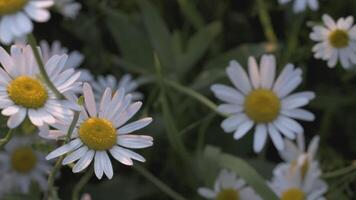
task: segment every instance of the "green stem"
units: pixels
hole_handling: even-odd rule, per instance
[[[33,34],[32,33],[28,35],[28,40],[30,45],[32,49],[36,60],[41,74],[44,81],[51,91],[55,94],[57,98],[62,99],[64,99],[64,95],[59,92],[50,79],[45,68],[44,63],[43,63],[39,52],[37,46],[37,42]]]
[[[4,138],[0,139],[0,149],[4,147],[11,139],[12,137],[12,133],[13,129],[9,129],[9,130],[5,136]]]
[[[73,190],[72,196],[72,200],[79,200],[80,198],[80,193],[85,185],[87,184],[93,175],[93,168],[90,168],[90,169],[86,171],[86,173],[82,176],[80,180],[75,186]]]
[[[55,165],[52,169],[49,175],[48,180],[48,197],[52,198],[50,199],[55,199],[57,192],[56,194],[56,189],[54,185],[55,178],[62,165],[62,160],[63,162],[65,155],[61,156],[60,157],[56,162]],[[74,114],[74,116],[67,133],[66,138],[64,144],[68,143],[71,137],[73,131],[78,121],[80,113],[81,112],[77,111]]]
[[[227,117],[227,115],[219,112],[217,108],[218,108],[217,105],[204,96],[193,90],[187,87],[181,85],[175,82],[171,81],[165,80],[165,83],[167,83],[167,85],[185,94],[195,99],[203,104],[215,112],[224,117]]]
[[[259,18],[264,30],[265,35],[268,41],[273,45],[277,45],[278,40],[272,25],[271,20],[269,15],[265,4],[265,0],[257,0],[258,12]]]
[[[352,172],[355,170],[356,170],[356,162],[354,163],[350,166],[344,168],[331,172],[326,173],[322,175],[322,178],[325,179],[330,179],[338,177]]]
[[[187,199],[183,197],[168,186],[160,180],[154,176],[154,175],[144,168],[140,166],[135,165],[133,168],[148,180],[151,182],[158,188],[163,192],[174,200],[185,200]]]

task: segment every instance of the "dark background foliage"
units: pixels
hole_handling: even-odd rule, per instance
[[[301,14],[294,14],[289,6],[279,6],[276,0],[264,0],[278,39],[276,44],[268,42],[258,15],[257,1],[251,0],[140,0],[136,1],[130,0],[82,0],[83,8],[76,20],[63,20],[61,16],[54,14],[50,23],[37,25],[35,35],[48,41],[59,40],[67,47],[81,51],[85,56],[84,68],[88,68],[95,74],[113,74],[118,77],[129,71],[137,77],[144,77],[148,82],[139,89],[145,93],[144,108],[141,115],[154,117],[154,123],[141,132],[155,137],[155,145],[151,148],[140,151],[147,158],[147,162],[141,166],[148,169],[151,173],[187,199],[199,199],[196,192],[198,187],[212,184],[218,163],[208,163],[203,159],[205,145],[212,145],[218,147],[223,151],[244,158],[268,180],[274,165],[280,161],[278,154],[272,145],[268,145],[265,151],[260,155],[255,155],[252,150],[252,133],[237,141],[233,140],[232,135],[224,133],[219,124],[224,120],[205,105],[171,85],[169,81],[197,92],[216,102],[209,89],[212,83],[228,81],[224,72],[229,60],[235,59],[245,66],[249,55],[258,56],[264,53],[273,53],[277,56],[279,70],[289,61],[301,67],[305,78],[303,84],[299,89],[316,91],[317,97],[309,107],[318,116],[313,123],[303,123],[307,141],[317,134],[321,136],[319,158],[324,172],[331,172],[351,165],[356,154],[356,72],[352,70],[346,71],[340,66],[330,70],[323,61],[314,59],[311,50],[313,43],[309,38],[312,24],[320,23],[322,14],[327,13],[336,18],[352,15],[356,17],[356,0],[320,0],[321,8],[315,12],[308,11]],[[160,200],[170,199],[139,173],[140,168],[128,167],[114,163],[115,179],[100,181],[93,177],[84,190],[92,195],[93,199]],[[328,179],[329,187],[328,199],[354,199],[356,173],[352,172]],[[69,199],[73,187],[81,179],[81,174],[72,174],[69,167],[64,167],[56,184],[60,188],[59,195],[63,199]]]

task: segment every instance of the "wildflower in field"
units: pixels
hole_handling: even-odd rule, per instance
[[[318,166],[312,165],[310,169],[308,174],[303,175],[304,172],[302,167],[297,166],[291,168],[290,165],[279,165],[274,171],[273,179],[270,185],[272,188],[281,199],[282,200],[319,200],[326,199],[322,196],[327,192],[328,187],[325,181],[323,181],[320,177],[321,174]]]
[[[126,165],[133,165],[133,160],[144,162],[145,160],[143,157],[127,148],[137,149],[149,147],[153,145],[153,138],[149,136],[129,134],[135,131],[143,128],[152,122],[152,118],[147,117],[125,125],[125,123],[137,113],[142,106],[141,102],[132,103],[132,98],[131,94],[125,95],[125,89],[121,88],[113,94],[110,88],[106,89],[102,97],[99,105],[97,105],[94,96],[91,86],[85,82],[83,89],[85,106],[80,114],[80,118],[74,129],[72,136],[72,140],[68,143],[50,153],[46,158],[49,160],[65,154],[70,153],[63,161],[63,165],[69,164],[79,160],[73,167],[73,172],[76,173],[81,171],[88,167],[94,159],[94,170],[97,177],[101,179],[104,173],[110,180],[113,176],[113,168],[108,153],[109,153],[118,161]],[[48,133],[39,134],[50,138],[54,135],[61,136],[66,135],[71,122],[54,126],[59,130],[41,130]]]
[[[9,116],[7,123],[9,128],[14,128],[20,125],[24,120],[27,115],[31,122],[36,126],[42,126],[46,123],[51,124],[55,123],[57,119],[64,119],[69,117],[73,114],[72,109],[81,109],[77,104],[67,100],[58,99],[51,90],[47,87],[40,74],[37,63],[34,57],[31,47],[27,46],[23,48],[13,45],[11,48],[11,56],[4,49],[0,47],[0,62],[3,68],[0,68],[0,105],[2,115]],[[67,55],[61,56],[53,56],[45,63],[45,69],[54,85],[59,91],[65,95],[69,95],[72,91],[81,86],[81,83],[77,81],[81,74],[71,69],[64,70],[65,63],[67,62]]]
[[[299,13],[305,11],[307,8],[308,7],[312,10],[316,11],[319,7],[319,5],[318,0],[279,0],[279,3],[282,4],[286,4],[291,2],[292,1],[294,2],[293,7],[293,9],[295,13]]]
[[[315,157],[316,153],[318,149],[319,141],[320,140],[319,136],[315,136],[310,143],[306,152],[305,147],[304,135],[302,134],[298,134],[297,137],[297,144],[294,143],[289,140],[285,140],[285,148],[283,151],[279,151],[279,153],[283,160],[287,163],[297,165],[301,167],[302,169],[303,174],[307,173],[308,167],[309,169],[309,164],[313,162],[316,162]]]
[[[336,21],[334,21],[329,15],[325,14],[322,17],[324,24],[323,26],[319,25],[315,26],[310,36],[311,40],[318,42],[312,49],[315,58],[320,59],[327,61],[328,67],[335,67],[338,61],[340,61],[342,66],[346,69],[351,67],[352,65],[356,64],[356,26],[353,25],[354,19],[352,16],[345,18],[341,18]]]
[[[53,0],[0,0],[0,41],[5,44],[9,44],[19,37],[22,37],[32,32],[33,28],[32,20],[36,22],[44,22],[48,21],[50,17],[50,13],[47,9],[52,6],[54,2]]]
[[[132,95],[132,97],[133,101],[137,100],[141,100],[143,98],[143,94],[137,91],[136,91],[140,84],[140,81],[136,80],[134,80],[130,74],[126,74],[118,81],[114,76],[110,75],[104,76],[98,76],[97,81],[92,83],[92,85],[96,99],[99,100],[101,96],[104,92],[107,87],[111,88],[113,92],[114,91],[120,88],[124,88],[126,92],[127,93]]]
[[[198,189],[198,193],[203,197],[207,199],[222,200],[260,200],[261,198],[256,194],[252,188],[246,185],[245,181],[240,178],[238,178],[236,174],[233,172],[223,169],[220,173],[214,184],[214,189],[211,189],[203,187]]]
[[[82,7],[80,3],[75,1],[76,0],[55,0],[55,6],[58,10],[64,17],[71,18],[73,19],[74,18],[77,16],[81,8]]]
[[[31,183],[36,183],[43,191],[47,189],[47,179],[46,177],[52,167],[49,162],[45,160],[45,155],[40,152],[33,150],[31,146],[34,144],[35,138],[29,137],[14,137],[9,143],[5,145],[4,151],[0,152],[0,183],[1,187],[0,192],[0,200],[2,195],[11,192],[17,191],[23,193],[28,193]]]
[[[93,77],[88,69],[78,69],[78,68],[82,63],[84,59],[84,57],[80,52],[76,51],[69,52],[67,48],[63,47],[59,41],[54,41],[51,45],[46,41],[41,41],[40,44],[41,49],[44,62],[48,61],[52,56],[57,55],[62,56],[60,55],[66,54],[68,55],[68,59],[65,65],[65,69],[76,68],[81,74],[79,81],[88,82],[93,80]]]
[[[254,139],[254,152],[260,152],[266,143],[267,135],[270,136],[275,147],[279,150],[284,150],[284,143],[281,134],[290,139],[295,139],[296,134],[303,134],[303,128],[295,119],[310,121],[314,120],[314,116],[310,111],[299,108],[309,103],[315,96],[313,92],[302,92],[291,94],[292,91],[298,87],[302,81],[302,72],[299,68],[295,68],[293,64],[287,64],[276,80],[276,64],[275,57],[271,55],[264,55],[261,60],[259,68],[256,59],[251,56],[248,61],[248,66],[249,76],[237,61],[231,61],[226,70],[228,77],[236,88],[221,84],[214,84],[211,88],[217,98],[227,103],[218,106],[218,110],[231,116],[223,121],[221,125],[225,132],[234,132],[234,138],[237,140],[241,138],[255,126]]]

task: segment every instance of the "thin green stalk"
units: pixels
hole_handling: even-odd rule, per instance
[[[79,200],[80,196],[80,193],[84,187],[89,181],[93,175],[93,168],[91,167],[90,169],[86,171],[86,173],[82,176],[80,180],[74,187],[72,195],[72,200]]]
[[[185,198],[176,192],[164,183],[143,167],[135,165],[136,166],[133,166],[134,169],[148,180],[151,182],[158,188],[168,196],[172,198],[170,199],[177,200],[186,200],[186,198]]]
[[[330,179],[345,175],[346,174],[348,174],[356,170],[356,162],[347,167],[331,172],[326,173],[322,175],[322,178],[325,179]]]
[[[53,199],[57,196],[56,193],[56,189],[54,185],[55,178],[62,165],[62,161],[64,160],[64,156],[61,156],[57,161],[51,171],[48,178],[48,197]],[[81,112],[77,111],[74,114],[74,116],[70,126],[68,130],[64,144],[68,143],[71,137],[73,131],[78,121],[80,113]]]
[[[195,99],[203,104],[215,112],[224,117],[227,117],[227,115],[219,112],[217,108],[218,108],[217,105],[204,96],[193,90],[187,87],[181,85],[175,82],[167,80],[165,80],[165,83],[169,86],[191,97]]]
[[[7,133],[4,138],[0,139],[0,149],[2,148],[11,140],[12,136],[13,129],[9,129],[9,131]]]
[[[273,45],[277,45],[278,40],[272,25],[270,17],[268,13],[268,11],[265,4],[265,0],[257,0],[258,12],[259,18],[264,30],[265,35],[268,41]]]
[[[50,79],[45,69],[44,63],[43,63],[39,52],[37,46],[37,42],[33,34],[32,33],[28,35],[28,40],[30,45],[32,49],[36,60],[42,77],[44,81],[51,91],[55,94],[57,98],[62,99],[64,99],[64,95],[59,92]]]

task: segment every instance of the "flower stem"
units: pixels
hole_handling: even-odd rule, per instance
[[[264,30],[265,35],[268,41],[273,45],[277,45],[278,40],[277,38],[271,22],[270,16],[268,14],[267,9],[265,4],[265,0],[257,0],[258,12],[259,18]]]
[[[51,91],[55,94],[57,98],[62,99],[64,99],[64,95],[59,92],[50,79],[45,69],[44,63],[42,61],[39,51],[37,47],[37,42],[33,34],[32,33],[28,35],[28,40],[31,47],[33,51],[34,55],[35,58],[38,65],[39,69],[44,81]]]
[[[4,147],[11,139],[12,137],[12,133],[13,129],[9,129],[9,130],[5,136],[4,138],[0,139],[0,149]]]
[[[147,170],[144,168],[140,166],[136,166],[137,165],[133,166],[133,168],[148,180],[151,182],[158,188],[163,192],[174,200],[186,200],[186,199],[172,189],[160,180]]]
[[[324,179],[330,179],[338,177],[343,175],[348,174],[354,171],[355,169],[356,171],[356,161],[354,161],[351,165],[341,169],[331,172],[323,174],[322,177]]]
[[[93,175],[93,168],[90,168],[90,169],[86,171],[86,173],[82,176],[80,180],[74,187],[72,195],[72,200],[79,200],[79,196],[81,191],[83,188],[89,181]]]
[[[57,161],[51,171],[48,178],[48,195],[49,199],[55,199],[56,195],[57,197],[57,192],[55,187],[54,184],[55,178],[57,173],[60,169],[62,165],[62,162],[64,158],[64,156],[61,156]],[[64,144],[68,143],[68,142],[70,139],[73,131],[78,121],[80,113],[81,112],[77,111],[74,114],[74,116],[67,133],[66,138]]]
[[[218,111],[217,106],[217,105],[204,96],[195,91],[191,89],[181,85],[175,82],[171,81],[165,80],[165,83],[169,86],[191,97],[197,100],[215,112],[224,117],[227,117],[227,115],[222,113]]]

